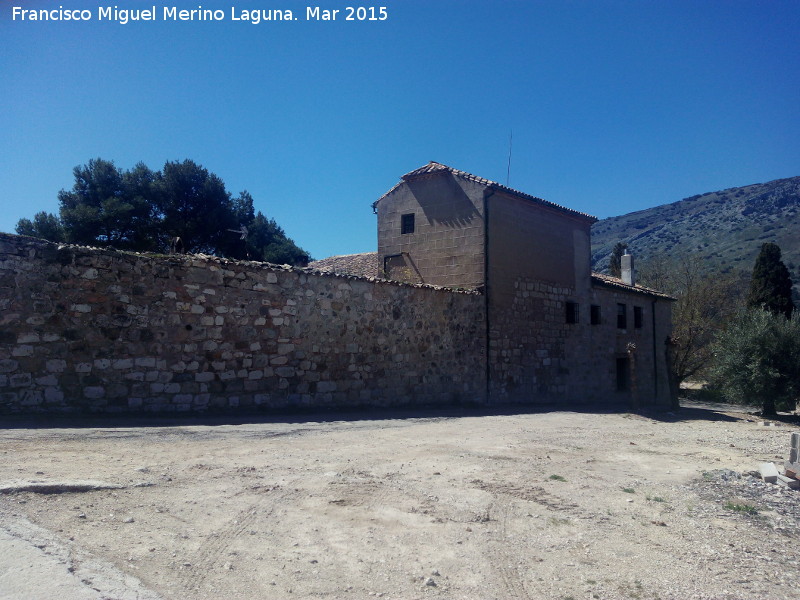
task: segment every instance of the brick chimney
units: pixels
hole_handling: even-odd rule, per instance
[[[627,248],[624,255],[621,258],[621,278],[624,283],[631,286],[635,286],[635,275],[634,260],[633,256],[629,254]]]

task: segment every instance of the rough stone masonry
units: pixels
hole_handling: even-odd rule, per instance
[[[0,234],[0,412],[153,412],[243,408],[383,406],[484,401],[486,392],[485,324],[480,293],[330,274],[254,262],[236,262],[208,256],[161,256],[61,245],[26,237]]]

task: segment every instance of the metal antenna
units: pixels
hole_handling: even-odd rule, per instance
[[[241,235],[239,239],[243,241],[247,239],[248,233],[248,228],[242,224],[238,230],[232,229],[227,229],[227,231]],[[249,248],[248,250],[247,245],[245,245],[245,253],[248,260],[250,259]]]
[[[509,145],[508,163],[507,168],[507,177],[506,186],[509,187],[510,176],[511,156],[512,154],[513,130],[510,130]]]
[[[232,229],[227,229],[227,231],[235,233],[240,234],[240,240],[244,240],[246,239],[248,234],[248,230],[246,226],[244,225],[240,225],[240,229],[236,230]]]

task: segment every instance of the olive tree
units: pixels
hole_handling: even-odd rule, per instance
[[[758,308],[750,308],[740,311],[725,330],[719,334],[713,344],[714,362],[711,373],[713,382],[728,399],[737,403],[761,406],[763,415],[774,415],[778,407],[791,410],[795,407],[800,390],[800,318],[795,311],[792,319]]]

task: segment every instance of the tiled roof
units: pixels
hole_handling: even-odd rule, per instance
[[[382,276],[377,252],[333,256],[309,263],[308,268],[316,270],[334,273],[377,278]]]
[[[657,290],[638,285],[631,286],[624,283],[621,279],[600,273],[592,273],[592,284],[598,284],[604,286],[618,288],[626,291],[640,293],[648,295],[671,300],[675,300],[675,298]]]
[[[404,183],[419,178],[433,174],[445,172],[449,173],[456,177],[481,184],[493,189],[505,192],[510,195],[544,205],[577,216],[596,222],[597,218],[591,215],[562,206],[557,204],[525,193],[484,178],[462,171],[453,168],[434,161],[427,164],[402,176],[402,181],[398,183],[372,204],[374,208],[383,199]]]

